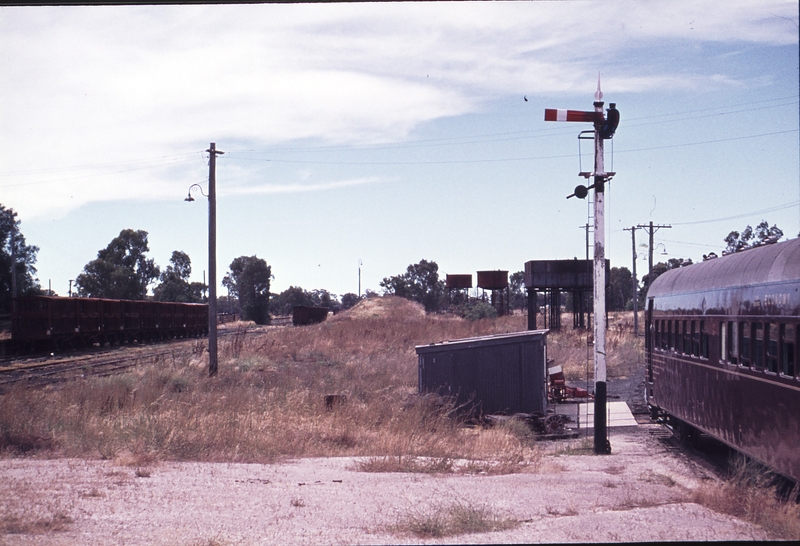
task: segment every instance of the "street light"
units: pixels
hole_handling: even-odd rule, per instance
[[[194,184],[189,187],[188,195],[185,201],[190,202],[194,201],[191,195],[192,189],[197,188],[203,196],[208,197],[209,207],[209,249],[208,254],[209,258],[209,301],[208,336],[209,342],[208,346],[209,354],[209,376],[214,377],[217,373],[217,323],[216,270],[216,207],[215,174],[216,155],[224,153],[215,149],[215,143],[211,142],[208,151],[210,155],[209,162],[209,192],[206,196],[199,184]]]
[[[208,198],[209,196],[205,194],[202,190],[202,187],[198,184],[194,184],[189,187],[188,195],[184,200],[184,201],[189,202],[194,202],[195,200],[191,195],[191,193],[192,189],[196,189],[200,191],[200,192],[204,197]]]

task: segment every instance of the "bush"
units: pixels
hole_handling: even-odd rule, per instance
[[[498,316],[497,310],[489,304],[484,302],[478,301],[466,305],[462,315],[467,320],[473,321],[485,318],[494,318]]]

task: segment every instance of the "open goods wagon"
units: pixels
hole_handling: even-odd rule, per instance
[[[12,305],[12,342],[15,350],[57,349],[71,347],[151,341],[208,335],[208,306],[204,304],[174,303],[133,300],[119,300],[88,298],[69,298],[42,296],[14,298]]]
[[[293,325],[298,326],[320,323],[326,320],[328,315],[328,309],[323,307],[303,306],[294,306],[293,309],[292,319]]]

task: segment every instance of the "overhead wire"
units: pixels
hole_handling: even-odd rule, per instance
[[[790,208],[796,207],[800,205],[800,200],[789,203],[786,203],[772,207],[756,211],[720,218],[687,222],[671,223],[675,226],[692,225],[725,221],[753,216]]]
[[[553,128],[497,133],[491,133],[433,139],[415,140],[404,143],[393,142],[364,147],[343,145],[301,147],[295,148],[282,148],[263,150],[250,149],[246,150],[233,150],[227,153],[302,153],[322,151],[340,151],[344,150],[361,151],[369,151],[391,149],[401,149],[419,147],[471,144],[556,136],[562,134],[574,134],[574,130],[558,127]],[[661,118],[680,116],[669,121],[678,121],[725,115],[735,114],[796,104],[800,101],[797,96],[791,96],[717,107],[639,117],[626,120],[626,126],[639,126],[663,123],[663,121],[655,121],[644,123],[634,123],[641,120],[655,120]],[[748,106],[746,108],[706,114],[701,116],[688,116],[687,114],[707,112],[724,108],[737,108],[741,106]],[[756,107],[752,105],[786,100],[794,99],[784,104]]]
[[[562,134],[574,134],[574,130],[558,127],[544,129],[482,134],[411,141],[407,143],[388,143],[369,147],[345,145],[270,149],[229,150],[223,158],[247,161],[331,165],[431,165],[495,163],[570,158],[571,154],[494,158],[484,158],[420,161],[330,161],[315,159],[288,159],[272,157],[245,157],[249,153],[266,154],[324,152],[363,152],[379,150],[389,151],[423,147],[464,145],[558,136]],[[113,168],[114,166],[157,162],[152,164],[55,179],[9,184],[0,184],[0,187],[15,187],[75,180],[146,169],[170,166],[195,157],[197,152],[148,159],[54,168],[0,172],[0,178],[95,169]],[[791,96],[677,113],[659,114],[630,119],[627,124],[634,122],[632,127],[664,122],[652,121],[644,123],[634,123],[640,120],[655,120],[669,117],[680,116],[670,121],[677,121],[722,115],[736,114],[749,111],[798,104],[797,96]],[[718,143],[798,132],[798,129],[787,130],[700,141],[630,149],[615,150],[616,153],[628,153]],[[698,116],[686,115],[719,110],[726,107],[726,111]],[[753,105],[773,103],[792,99],[791,103],[773,104],[754,108]],[[746,105],[748,109],[734,109]]]
[[[40,184],[51,184],[57,182],[64,182],[74,180],[80,180],[88,178],[96,178],[100,176],[107,176],[115,174],[161,168],[187,162],[193,159],[195,153],[190,154],[183,154],[179,156],[167,156],[160,159],[165,159],[184,158],[171,161],[120,169],[109,170],[72,176],[53,178],[28,182],[21,182],[14,184],[0,184],[0,188],[12,188],[22,186],[32,186]],[[124,161],[119,163],[110,163],[91,166],[69,167],[46,169],[42,169],[34,171],[23,171],[0,173],[0,177],[9,176],[22,176],[28,174],[44,173],[45,174],[54,172],[88,170],[95,168],[110,167],[117,165],[124,165],[138,162],[132,161]]]

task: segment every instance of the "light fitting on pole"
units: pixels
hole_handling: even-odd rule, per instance
[[[203,196],[208,198],[209,196],[204,193],[201,186],[198,184],[194,184],[189,187],[188,193],[188,197],[183,200],[187,202],[192,202],[196,200],[191,196],[191,190],[197,188]]]

